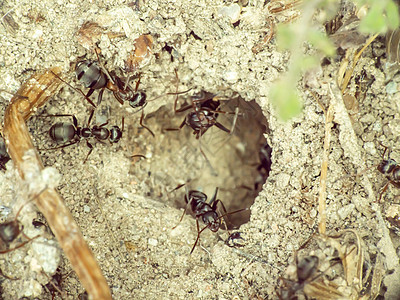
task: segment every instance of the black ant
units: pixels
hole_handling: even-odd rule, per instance
[[[18,211],[14,219],[14,220],[0,224],[0,237],[2,244],[6,245],[6,246],[13,242],[20,234],[27,240],[12,248],[6,249],[4,250],[0,250],[0,254],[4,254],[13,251],[22,247],[31,241],[39,237],[40,235],[34,236],[36,237],[31,238],[25,235],[23,231],[23,227],[18,220],[18,217],[22,209],[25,205],[24,203]]]
[[[51,278],[46,274],[45,275],[49,277],[50,281],[45,285],[44,286],[48,291],[51,295],[51,299],[54,300],[57,293],[58,293],[64,298],[66,297],[65,292],[62,291],[62,281],[68,277],[71,273],[72,271],[66,274],[62,274],[60,268],[57,268],[56,272],[55,273]]]
[[[400,165],[394,160],[390,158],[390,151],[389,149],[387,159],[384,159],[384,157],[388,148],[386,146],[382,157],[382,161],[377,167],[378,171],[384,175],[388,180],[388,181],[382,189],[381,194],[380,192],[379,203],[382,197],[382,196],[386,191],[389,185],[390,184],[391,184],[397,188],[400,188]]]
[[[0,169],[6,170],[6,166],[5,166],[7,162],[11,159],[6,149],[5,141],[4,140],[3,136],[0,135]]]
[[[177,113],[192,109],[186,116],[178,128],[166,128],[165,131],[174,131],[182,129],[185,125],[190,127],[193,129],[193,133],[199,141],[199,149],[208,164],[212,170],[212,172],[216,174],[209,160],[202,149],[200,139],[207,130],[214,125],[221,130],[226,132],[232,134],[235,126],[238,114],[238,107],[235,112],[226,112],[219,110],[221,104],[216,95],[202,90],[201,92],[192,96],[191,99],[192,103],[177,109],[178,94],[182,94],[177,92],[175,93],[177,96],[174,103],[174,112]],[[235,116],[231,130],[228,129],[216,120],[220,113],[227,114],[235,114]],[[177,71],[176,73],[177,81],[179,82]]]
[[[41,150],[50,150],[62,148],[78,143],[83,139],[85,139],[88,148],[90,149],[84,161],[85,163],[93,149],[93,145],[89,142],[89,138],[94,138],[100,142],[102,142],[108,139],[112,143],[117,143],[121,139],[124,128],[124,118],[122,118],[122,125],[121,129],[117,126],[113,126],[109,129],[105,127],[108,123],[108,122],[90,127],[90,124],[93,116],[94,110],[92,110],[89,117],[86,128],[78,126],[77,118],[71,114],[48,115],[45,117],[72,117],[73,123],[67,122],[58,122],[50,127],[49,134],[52,140],[58,143],[62,143],[63,145],[53,148]]]
[[[279,299],[284,300],[288,300],[297,299],[296,293],[304,288],[304,285],[309,282],[311,282],[317,278],[310,279],[312,275],[316,272],[319,262],[318,256],[307,256],[298,261],[296,256],[297,277],[297,281],[293,281],[286,279],[282,278],[280,279],[286,283],[286,289],[282,288],[278,294]]]
[[[331,268],[342,261],[344,257],[338,257],[330,258],[329,262],[330,266],[324,271],[320,271],[316,274],[319,264],[319,259],[317,256],[313,255],[306,256],[299,260],[298,257],[298,251],[305,248],[311,241],[315,234],[313,234],[299,249],[295,251],[295,259],[297,280],[292,280],[280,277],[280,279],[284,285],[280,288],[280,292],[276,291],[280,300],[293,300],[298,299],[298,292],[301,291],[304,293],[306,299],[310,298],[314,299],[327,299],[331,297],[336,297],[333,299],[344,299],[345,297],[337,288],[337,286],[324,283],[325,282],[321,277]],[[314,295],[308,295],[304,288],[308,284],[314,288],[308,290]],[[351,253],[351,252],[357,248],[353,248],[347,253],[345,253],[345,257]]]
[[[255,190],[259,190],[259,189],[265,182],[269,175],[271,169],[272,161],[271,159],[272,149],[266,141],[261,147],[259,151],[259,155],[260,163],[257,168],[259,175],[255,183]]]
[[[128,84],[129,78],[126,83],[122,82],[121,78],[117,76],[114,72],[110,73],[105,69],[101,63],[97,50],[96,53],[98,60],[98,62],[87,60],[82,61],[77,64],[75,72],[78,80],[89,90],[85,97],[90,97],[96,89],[101,89],[101,90],[98,96],[97,107],[101,103],[103,94],[105,89],[112,91],[115,98],[121,105],[127,101],[132,108],[144,107],[147,103],[146,101],[147,95],[141,91],[137,92],[140,82],[140,77],[136,84],[134,92]]]
[[[216,200],[218,189],[217,187],[212,198],[208,204],[207,201],[207,195],[202,192],[195,190],[186,191],[185,197],[185,201],[187,204],[183,213],[177,225],[173,229],[177,227],[182,220],[184,216],[189,205],[192,211],[196,218],[197,232],[197,237],[195,242],[191,250],[190,255],[194,250],[199,240],[201,234],[208,227],[212,232],[216,232],[220,229],[221,225],[221,219],[230,214],[232,214],[247,210],[247,208],[242,209],[232,212],[227,212],[224,205],[221,200],[217,199]],[[217,214],[218,203],[220,203],[224,212],[224,214],[220,216]],[[199,217],[206,226],[200,230],[199,225]]]
[[[100,89],[97,102],[98,107],[101,103],[103,95],[105,89],[112,91],[114,96],[118,102],[122,105],[127,101],[131,107],[135,109],[139,108],[136,112],[142,110],[142,114],[140,120],[140,125],[151,133],[154,138],[155,135],[148,127],[143,124],[144,114],[143,108],[147,105],[147,95],[142,91],[137,92],[140,84],[140,74],[134,91],[128,84],[129,78],[124,84],[121,78],[116,75],[115,72],[108,72],[101,63],[97,50],[96,51],[98,61],[85,60],[78,62],[75,71],[77,78],[89,90],[86,95],[79,89],[74,88],[67,82],[57,75],[53,73],[57,78],[65,83],[73,89],[81,93],[90,104],[94,107],[96,106],[89,97],[91,96],[96,89]]]
[[[239,231],[231,233],[225,242],[226,245],[232,248],[237,247],[244,247],[245,245],[245,240],[242,236],[242,232],[237,232]]]
[[[183,112],[191,108],[193,110],[189,112],[179,127],[180,130],[185,125],[193,128],[193,133],[198,140],[210,127],[215,126],[224,131],[231,134],[233,130],[228,129],[216,120],[219,114],[219,113],[228,114],[236,114],[237,117],[237,112],[225,112],[218,109],[221,104],[216,95],[205,91],[201,91],[201,92],[192,96],[192,104],[184,106],[178,109],[176,107],[178,98],[176,98],[174,105],[174,109],[175,113]]]

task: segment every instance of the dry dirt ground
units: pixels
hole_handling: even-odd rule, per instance
[[[325,111],[331,103],[335,112],[331,134],[327,182],[327,232],[331,236],[353,228],[361,238],[357,248],[364,254],[362,277],[380,271],[383,277],[380,297],[391,299],[400,294],[399,275],[399,238],[395,226],[386,219],[389,212],[399,210],[399,190],[391,185],[378,204],[379,190],[388,180],[373,167],[381,161],[385,145],[392,149],[391,157],[399,162],[400,105],[397,76],[387,79],[384,37],[378,37],[364,53],[355,70],[346,93],[356,102],[347,112],[344,108],[341,92],[337,93],[336,77],[343,55],[338,57],[298,84],[304,103],[304,112],[289,122],[280,121],[267,98],[271,83],[286,70],[289,54],[277,51],[274,39],[266,45],[261,44],[269,29],[269,1],[248,1],[236,17],[223,10],[234,2],[220,0],[178,1],[24,1],[0,1],[0,14],[4,15],[0,29],[0,89],[13,93],[35,72],[55,66],[63,67],[62,77],[74,87],[86,90],[75,78],[73,66],[81,57],[96,60],[95,51],[87,49],[93,40],[101,51],[101,59],[108,70],[121,70],[139,35],[153,35],[153,52],[148,63],[140,68],[141,78],[139,89],[146,91],[149,102],[145,109],[145,123],[155,134],[155,138],[139,124],[140,114],[126,104],[121,106],[107,89],[93,123],[100,124],[108,119],[110,124],[121,125],[123,116],[125,125],[122,141],[111,146],[93,141],[94,148],[87,162],[83,163],[88,150],[85,142],[61,149],[40,151],[45,166],[56,168],[62,176],[58,188],[98,261],[115,299],[276,299],[281,277],[291,276],[284,271],[294,260],[294,252],[318,229],[318,199],[325,132]],[[42,237],[20,249],[0,256],[1,279],[1,299],[52,299],[52,295],[43,287],[57,270],[64,275],[60,287],[62,294],[55,292],[55,299],[75,299],[85,291],[46,226],[33,227],[32,219],[46,221],[28,204],[18,217],[28,237],[41,233]],[[242,233],[241,247],[228,247],[224,242],[229,235],[222,229],[216,234],[206,229],[201,235],[201,244],[189,255],[197,235],[195,218],[187,214],[175,229],[183,210],[185,189],[172,190],[184,182],[191,189],[203,190],[210,198],[216,187],[220,187],[219,196],[229,211],[249,207],[250,211],[232,215],[232,221]],[[232,113],[238,106],[240,112],[232,135],[212,127],[198,143],[187,126],[179,131],[166,131],[167,128],[178,128],[186,113],[173,114],[174,95],[166,94],[193,89],[179,96],[179,106],[189,102],[195,92],[206,91],[217,94],[222,100],[221,110]],[[79,92],[63,84],[61,90],[29,121],[30,131],[38,149],[55,147],[48,134],[49,127],[60,119],[40,116],[59,114],[74,114],[80,124],[85,124],[91,107]],[[6,172],[0,172],[1,198],[0,202],[1,222],[11,218],[26,199],[11,161]],[[258,196],[253,186],[258,177],[258,151],[265,138],[272,147],[272,171]],[[86,21],[96,22],[102,29],[85,40],[76,33]],[[233,114],[221,114],[218,120],[229,129],[235,118]],[[290,9],[271,17],[277,22],[290,18],[295,11]],[[306,253],[325,253],[320,243],[310,243]],[[0,92],[2,114],[11,96],[7,92]],[[366,296],[374,284],[362,282]],[[256,54],[252,50],[254,46],[260,47]],[[142,154],[146,159],[131,156]],[[339,268],[337,276],[344,275]]]

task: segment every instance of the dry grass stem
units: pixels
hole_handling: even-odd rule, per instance
[[[325,135],[323,151],[323,156],[321,166],[321,171],[319,191],[319,200],[318,198],[319,205],[318,209],[319,213],[319,234],[326,234],[326,183],[328,164],[329,151],[330,147],[331,132],[333,117],[333,106],[330,104],[326,114]]]
[[[341,86],[341,91],[343,94],[347,87],[353,73],[358,61],[365,50],[376,38],[379,34],[375,34],[375,35],[371,37],[367,40],[365,44],[359,52],[357,52],[355,56],[352,64],[350,69],[345,73],[345,76],[343,80],[343,84]]]
[[[56,92],[61,82],[53,75],[61,73],[59,68],[55,68],[33,76],[27,82],[22,85],[17,94],[12,99],[5,112],[4,123],[4,133],[9,153],[22,179],[26,179],[24,183],[31,189],[30,178],[36,178],[44,168],[43,164],[33,144],[32,140],[25,122],[41,106]],[[36,205],[46,218],[49,225],[56,237],[86,290],[93,299],[111,299],[111,294],[108,285],[91,251],[83,238],[79,228],[65,204],[62,198],[53,187],[48,187],[35,198]],[[30,193],[35,192],[30,189]]]

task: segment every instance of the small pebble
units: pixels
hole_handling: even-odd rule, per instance
[[[89,213],[90,211],[90,207],[88,205],[84,205],[84,208],[83,209],[85,213]]]
[[[229,17],[231,19],[231,23],[234,23],[238,21],[240,17],[241,7],[236,3],[229,6],[225,6],[219,9],[218,13],[221,15]]]
[[[155,247],[156,246],[158,245],[158,240],[153,238],[149,238],[148,240],[148,244]]]
[[[347,218],[355,208],[355,205],[351,203],[351,204],[345,206],[339,209],[338,212],[339,217],[343,220]]]

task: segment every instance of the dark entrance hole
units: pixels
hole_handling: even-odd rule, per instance
[[[270,163],[270,151],[265,151],[266,140],[263,134],[268,132],[268,124],[258,104],[254,101],[247,102],[240,98],[235,98],[227,101],[221,101],[220,110],[227,112],[235,112],[235,107],[240,108],[233,134],[229,134],[214,126],[208,129],[200,139],[196,140],[192,128],[185,126],[180,131],[165,131],[166,128],[178,128],[190,110],[175,114],[172,105],[162,107],[147,117],[145,123],[156,133],[156,138],[149,137],[145,131],[132,127],[128,136],[133,137],[129,145],[133,146],[131,153],[147,155],[147,159],[135,163],[131,170],[132,175],[137,176],[141,184],[141,191],[145,194],[177,208],[184,208],[186,204],[184,200],[185,188],[170,192],[180,184],[186,183],[188,188],[204,192],[210,200],[218,186],[218,199],[222,200],[228,212],[250,207],[253,203],[268,175],[265,159]],[[232,228],[248,222],[250,215],[250,210],[228,216]],[[235,116],[232,114],[219,114],[218,121],[227,128],[231,129]],[[264,154],[263,165],[259,153],[262,149]],[[146,139],[136,137],[147,135]],[[200,152],[200,146],[207,158]]]

